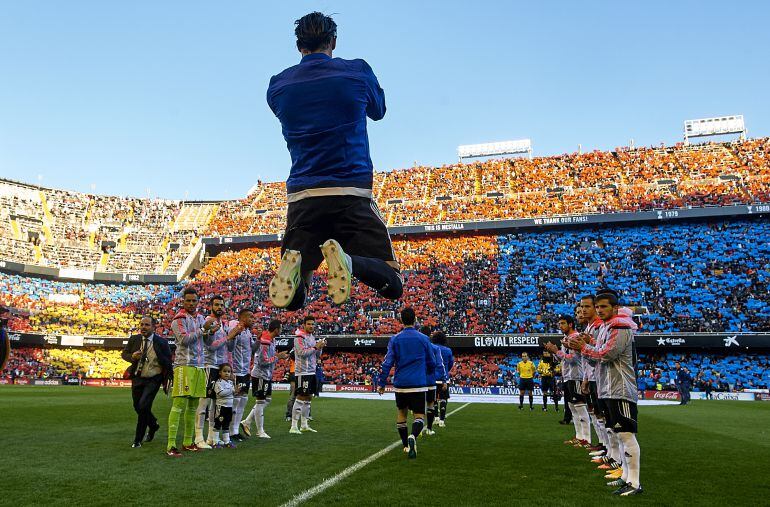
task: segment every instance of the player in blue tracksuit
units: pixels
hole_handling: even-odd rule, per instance
[[[280,122],[292,163],[286,184],[288,205],[286,230],[281,244],[282,262],[270,284],[269,295],[275,306],[293,311],[303,307],[313,273],[324,259],[328,268],[328,292],[335,304],[341,304],[349,298],[352,275],[387,299],[398,299],[403,291],[402,279],[386,226],[372,194],[373,171],[367,131],[367,118],[376,121],[384,117],[386,110],[384,93],[371,67],[362,59],[347,60],[331,57],[336,45],[337,25],[331,17],[314,11],[295,22],[296,45],[302,56],[301,61],[271,78],[267,92],[268,105]]]
[[[404,452],[408,452],[409,458],[416,458],[416,439],[423,429],[426,403],[427,384],[429,376],[435,372],[436,364],[432,347],[428,338],[414,328],[416,317],[413,309],[408,307],[401,310],[401,321],[405,327],[402,331],[390,339],[385,359],[382,365],[378,381],[378,392],[383,395],[388,377],[392,368],[396,367],[393,379],[397,410],[397,428],[404,447]],[[407,417],[410,409],[414,415],[411,436],[407,431]]]
[[[441,352],[437,345],[431,343],[431,347],[436,363],[436,367],[433,372],[429,372],[427,383],[428,390],[426,394],[427,425],[423,432],[424,434],[429,436],[434,434],[433,425],[437,412],[436,401],[437,390],[445,376],[444,365],[441,359]],[[422,326],[419,331],[428,338],[431,333],[431,328],[428,326]]]
[[[452,350],[446,345],[447,341],[446,334],[442,331],[436,331],[432,337],[433,343],[438,347],[441,361],[443,362],[444,377],[437,381],[437,402],[439,419],[438,426],[445,427],[445,421],[448,401],[450,397],[449,386],[451,379],[451,371],[454,365],[454,358]]]

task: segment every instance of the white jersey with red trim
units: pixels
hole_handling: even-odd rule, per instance
[[[597,381],[598,398],[603,399],[621,399],[636,403],[638,399],[636,380],[634,340],[634,332],[637,328],[635,323],[630,318],[622,316],[615,316],[601,326],[595,343],[591,345],[585,345],[581,351],[583,355],[596,361],[595,374]]]
[[[561,350],[557,352],[557,356],[561,359],[561,367],[562,377],[564,381],[575,380],[580,382],[583,378],[583,363],[580,352],[575,351],[562,346]],[[565,337],[568,338],[572,338],[576,337],[580,334],[576,331]]]
[[[583,376],[582,380],[587,381],[596,381],[595,369],[596,361],[586,356],[581,355],[583,370]],[[599,334],[599,330],[603,322],[598,316],[595,320],[588,324],[583,333],[590,335],[595,342]]]

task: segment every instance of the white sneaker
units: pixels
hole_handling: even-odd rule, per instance
[[[205,441],[202,440],[194,443],[200,449],[212,449],[212,446],[210,445]]]
[[[257,436],[258,438],[269,439],[271,438],[266,432],[262,431],[257,434]]]
[[[301,274],[301,252],[294,250],[286,250],[282,258],[281,263],[275,275],[270,283],[269,290],[270,299],[277,308],[284,308],[290,304],[296,291],[300,284]]]
[[[439,420],[437,423],[438,427],[445,427],[445,421],[443,420]]]
[[[430,436],[435,435],[435,431],[426,428],[426,429],[423,430],[423,433],[428,436]]]
[[[292,426],[289,431],[290,434],[301,434],[302,432],[296,427]]]
[[[317,430],[314,429],[308,426],[305,426],[301,428],[301,432],[308,432],[317,433]]]
[[[404,447],[403,450],[404,453],[408,453],[409,451],[409,447]]]
[[[589,453],[589,456],[595,457],[600,456],[602,456],[606,454],[606,451],[602,450],[597,450],[599,451],[594,451]]]
[[[417,457],[417,446],[415,437],[413,435],[409,435],[408,440],[408,457],[409,459],[413,459]]]
[[[328,268],[327,282],[328,286],[328,293],[332,298],[333,302],[338,305],[342,304],[349,299],[351,289],[352,267],[352,262],[349,256],[343,250],[337,241],[333,239],[329,239],[320,247]]]

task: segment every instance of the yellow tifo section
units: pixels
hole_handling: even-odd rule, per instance
[[[88,377],[107,378],[121,376],[129,364],[121,359],[119,350],[96,350],[92,351],[79,349],[46,349],[49,363],[61,373],[84,372]]]
[[[132,313],[112,312],[103,308],[96,308],[92,310],[84,310],[76,307],[61,305],[50,305],[30,316],[30,321],[33,331],[58,334],[77,334],[97,336],[104,336],[127,335],[136,331],[138,326],[138,317]]]

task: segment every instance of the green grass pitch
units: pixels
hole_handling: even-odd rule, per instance
[[[398,447],[302,504],[307,505],[443,505],[605,505],[611,502],[641,505],[770,505],[770,403],[700,401],[686,407],[670,406],[639,407],[643,495],[631,498],[613,498],[600,473],[588,461],[586,452],[561,444],[571,436],[569,427],[557,425],[558,414],[522,411],[511,405],[471,404],[451,416],[435,436],[419,439],[417,460],[408,460]],[[135,420],[128,389],[12,386],[0,388],[0,505],[140,505],[185,504],[280,505],[396,441],[393,401],[318,398],[312,404],[317,434],[288,435],[288,423],[283,421],[286,393],[277,393],[266,414],[266,429],[273,438],[266,441],[252,438],[235,449],[202,452],[173,459],[163,455],[169,400],[160,394],[153,409],[163,425],[155,441],[138,450],[130,448]],[[460,402],[450,402],[449,411],[460,407]]]

